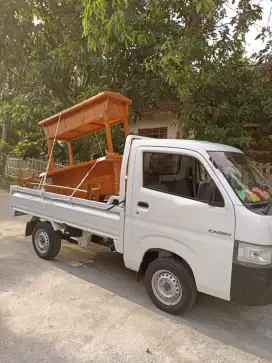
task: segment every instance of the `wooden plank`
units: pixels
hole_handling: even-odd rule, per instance
[[[108,116],[105,116],[104,120],[105,124],[106,140],[107,138],[108,151],[109,153],[113,153],[113,145],[111,132]]]
[[[72,146],[70,141],[67,141],[68,151],[69,161],[70,165],[73,165],[74,164],[74,160],[73,155]]]

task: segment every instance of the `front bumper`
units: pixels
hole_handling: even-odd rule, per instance
[[[267,267],[253,266],[246,265],[233,262],[232,268],[231,289],[230,296],[232,301],[241,304],[255,306],[263,306],[272,303],[272,266]]]

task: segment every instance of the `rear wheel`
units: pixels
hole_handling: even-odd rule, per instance
[[[46,260],[50,260],[57,256],[60,250],[61,246],[61,237],[59,231],[55,232],[50,223],[46,222],[39,222],[36,226],[34,230],[32,235],[32,239],[33,247],[37,255],[41,258]]]
[[[172,314],[180,314],[192,307],[195,302],[197,295],[197,291],[194,278],[187,266],[180,261],[174,258],[159,258],[154,261],[148,266],[145,276],[145,284],[149,296],[153,302],[159,309]]]

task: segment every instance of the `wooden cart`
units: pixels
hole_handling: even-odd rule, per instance
[[[112,126],[122,123],[124,129],[125,137],[129,136],[128,117],[128,112],[131,101],[127,98],[118,93],[104,92],[98,95],[44,120],[39,123],[43,128],[47,141],[50,166],[47,176],[49,181],[44,184],[44,190],[62,194],[71,195],[76,187],[84,180],[74,195],[75,197],[89,199],[100,200],[104,200],[105,196],[119,193],[119,182],[122,156],[115,153],[113,149],[113,144],[111,130]],[[104,160],[92,160],[78,164],[74,164],[73,149],[72,141],[104,129],[105,129],[107,144],[107,151]],[[52,150],[54,140],[65,142],[67,143],[69,159],[69,166],[61,168],[56,168],[54,160],[54,150]],[[20,179],[19,184],[28,187],[37,188],[42,185],[37,181]]]

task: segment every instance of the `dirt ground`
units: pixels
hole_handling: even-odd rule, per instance
[[[131,362],[140,363],[151,362],[172,363],[223,362],[244,363],[272,361],[272,305],[266,307],[256,308],[240,306],[202,295],[193,310],[181,317],[174,317],[161,312],[153,306],[146,294],[142,283],[136,283],[136,274],[125,269],[120,255],[108,252],[105,248],[95,246],[87,251],[80,250],[78,247],[63,245],[60,255],[54,261],[48,262],[39,259],[34,253],[30,239],[24,237],[25,218],[9,220],[8,193],[0,192],[0,363],[28,363],[49,362],[64,363],[73,362],[84,363]]]

